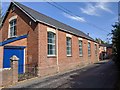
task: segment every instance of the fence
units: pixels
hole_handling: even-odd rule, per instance
[[[38,69],[37,71],[37,65],[33,65],[28,64],[24,65],[19,65],[19,69],[21,72],[20,68],[21,70],[23,66],[24,68],[24,72],[19,74],[18,75],[18,81],[20,81],[32,78],[37,77],[37,73]]]

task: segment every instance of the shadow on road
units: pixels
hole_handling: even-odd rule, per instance
[[[98,63],[94,63],[97,64],[106,64],[106,62],[100,62]]]
[[[94,67],[94,70],[93,68],[85,70],[86,71],[76,73],[76,74],[70,76],[69,83],[70,81],[69,85],[64,85],[65,87],[68,86],[66,87],[77,88],[110,88],[114,89],[115,88],[114,86],[116,82],[117,78],[117,70],[113,62],[112,64],[111,61],[109,62],[105,62],[95,63],[100,65]]]

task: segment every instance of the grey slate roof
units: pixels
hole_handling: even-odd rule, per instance
[[[15,4],[16,4],[26,12],[28,13],[26,14],[28,14],[32,17],[37,21],[40,22],[44,22],[54,26],[58,28],[59,29],[63,30],[64,31],[65,29],[66,32],[70,32],[78,36],[89,39],[90,40],[94,41],[94,39],[84,33],[83,32],[72,27],[58,21],[52,18],[38,12],[28,7],[26,7],[26,6],[21,4],[17,2],[12,2]]]
[[[112,48],[112,44],[100,44],[100,46],[103,46],[108,48]]]

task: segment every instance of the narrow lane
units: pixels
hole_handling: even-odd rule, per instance
[[[69,79],[68,77],[68,82],[64,84],[63,84],[57,88],[69,88],[67,87],[71,88],[69,87],[74,88],[114,88],[114,86],[116,82],[117,78],[117,74],[118,72],[116,68],[116,67],[113,62],[104,62],[100,63],[97,63],[100,65],[92,69],[89,69],[83,72],[76,72],[76,74],[72,75],[70,75]]]
[[[45,79],[46,80],[37,79],[39,80],[34,81],[30,84],[29,85],[25,84],[21,85],[15,86],[13,87],[17,87],[19,86],[19,88],[57,88],[55,89],[60,88],[114,88],[114,86],[117,80],[117,74],[118,72],[116,67],[114,63],[115,62],[109,61],[104,61],[94,64],[91,66],[86,67],[82,69],[80,69],[73,71],[70,72],[62,75],[59,75]]]

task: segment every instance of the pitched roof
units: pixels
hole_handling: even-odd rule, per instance
[[[71,33],[84,38],[94,41],[95,40],[81,31],[74,28],[70,26],[60,22],[52,18],[47,16],[32,9],[24,5],[17,2],[12,2],[12,3],[22,10],[27,14],[29,14],[27,15],[31,17],[29,18],[31,18],[35,21],[37,21],[48,25],[53,26],[63,31]]]
[[[100,46],[107,47],[108,48],[112,48],[112,44],[100,44]]]

